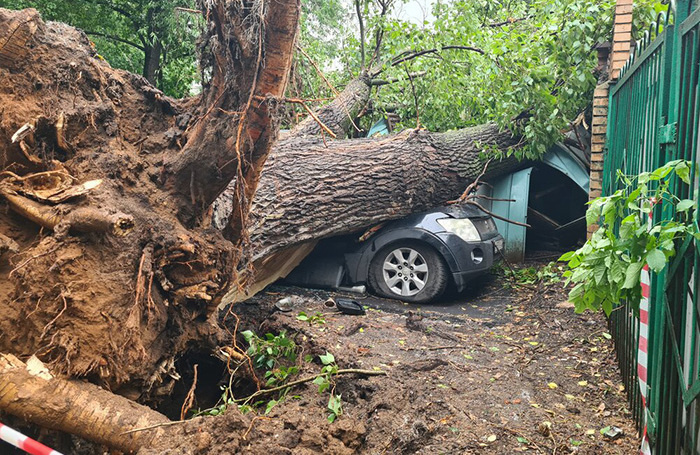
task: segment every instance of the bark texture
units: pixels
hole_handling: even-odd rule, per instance
[[[368,103],[371,90],[370,80],[369,76],[363,74],[349,83],[344,90],[335,97],[333,101],[322,107],[316,113],[318,119],[326,126],[340,139],[347,137],[355,126],[354,122],[358,117],[361,111]],[[311,136],[319,136],[323,133],[320,124],[309,115],[292,130],[290,136],[296,137]]]
[[[316,139],[291,138],[276,144],[274,152],[268,161],[255,198],[250,217],[250,234],[254,261],[297,243],[352,232],[389,220],[434,207],[459,196],[464,190],[483,170],[483,161],[478,157],[485,148],[507,149],[518,144],[519,139],[491,124],[446,133],[432,133],[425,131],[408,130],[396,135],[375,139],[359,139],[324,143]],[[490,176],[514,169],[518,164],[516,160],[507,159],[491,163],[489,170]]]
[[[148,431],[128,432],[135,429],[164,424],[169,421],[165,416],[125,398],[115,395],[92,384],[52,377],[43,364],[33,357],[26,364],[13,356],[0,354],[0,409],[47,428],[58,430],[83,437],[97,443],[106,445],[126,453],[134,453],[144,446],[149,446],[163,434],[163,428],[155,428]]]

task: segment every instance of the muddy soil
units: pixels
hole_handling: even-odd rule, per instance
[[[233,308],[239,320],[230,314],[225,319],[230,330],[277,334],[283,330],[300,345],[298,379],[318,373],[322,367],[318,356],[330,351],[340,367],[386,372],[386,376],[339,375],[335,379],[335,393],[341,395],[343,412],[333,424],[327,420],[329,395],[311,382],[295,387],[265,415],[266,401],[279,395],[264,396],[259,411],[242,414],[232,405],[223,416],[196,419],[179,427],[175,436],[163,447],[140,451],[144,454],[241,453],[248,454],[354,454],[500,454],[529,453],[630,454],[638,450],[638,437],[629,410],[604,317],[598,314],[576,315],[568,302],[562,284],[504,287],[504,278],[491,276],[478,283],[474,288],[434,306],[415,306],[368,297],[349,296],[367,306],[366,316],[343,315],[323,305],[325,300],[342,294],[276,286]],[[251,379],[233,381],[236,398],[255,392]],[[623,435],[612,441],[600,432],[611,425],[623,429]],[[274,303],[284,297],[292,297],[291,312],[278,311]],[[204,405],[201,387],[216,389],[210,381],[198,386],[199,406]],[[299,320],[302,312],[312,320]],[[300,360],[312,354],[312,362]]]

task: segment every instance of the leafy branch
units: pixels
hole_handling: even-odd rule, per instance
[[[611,195],[592,200],[586,215],[588,225],[600,223],[599,228],[580,249],[564,254],[559,260],[568,261],[569,270],[563,272],[568,282],[576,283],[569,295],[569,299],[575,306],[577,312],[603,309],[608,316],[615,306],[624,300],[637,311],[642,297],[640,280],[643,267],[647,264],[651,271],[660,272],[675,254],[677,242],[691,236],[700,241],[700,235],[694,221],[697,208],[694,200],[680,199],[670,190],[675,176],[683,182],[689,185],[692,162],[675,160],[651,172],[646,172],[633,177],[624,175],[618,171],[618,179],[623,187]],[[665,219],[655,222],[649,221],[655,206],[672,207],[676,219]]]

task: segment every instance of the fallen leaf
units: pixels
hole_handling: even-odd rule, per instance
[[[553,390],[558,388],[558,385],[556,384],[557,383],[551,382],[547,384],[548,387]]]
[[[497,436],[495,434],[491,434],[493,435],[488,436],[487,440],[490,444],[491,443],[497,440]]]

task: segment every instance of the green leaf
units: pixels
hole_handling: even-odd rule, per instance
[[[681,161],[675,166],[675,171],[679,178],[686,184],[690,184],[690,168],[686,161]]]
[[[695,205],[695,201],[689,199],[686,199],[682,200],[676,204],[676,210],[680,212],[684,212],[691,208]]]
[[[574,251],[570,251],[565,253],[557,260],[560,261],[569,261],[575,254],[575,252]]]
[[[664,267],[666,263],[666,257],[662,250],[657,249],[653,249],[648,253],[646,258],[646,262],[653,271],[657,272],[661,271]]]
[[[325,355],[319,355],[319,357],[323,365],[329,365],[335,362],[335,359],[333,355],[327,352],[326,353]]]
[[[640,273],[643,266],[643,262],[635,262],[637,263],[630,264],[627,269],[625,275],[625,280],[623,284],[622,289],[631,289],[639,286],[640,278]]]

